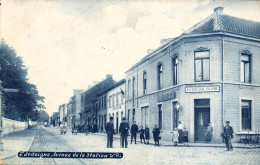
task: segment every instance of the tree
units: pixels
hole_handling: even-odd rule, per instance
[[[40,122],[45,122],[49,120],[49,116],[47,112],[42,110],[40,111],[39,112],[39,117],[37,121]]]
[[[39,96],[37,88],[34,84],[29,84],[27,77],[27,68],[23,64],[22,58],[17,55],[15,50],[11,47],[6,44],[2,39],[0,47],[0,79],[2,82],[3,87],[8,88],[18,89],[20,91],[17,93],[11,93],[3,92],[3,98],[4,105],[3,107],[4,117],[17,120],[25,121],[29,119],[29,118],[33,120],[37,120],[38,112],[39,107],[45,107],[40,104],[44,102],[44,96]]]

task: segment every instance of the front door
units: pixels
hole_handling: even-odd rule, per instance
[[[194,115],[195,120],[194,125],[195,123],[195,141],[205,141],[205,136],[208,124],[209,124],[210,120],[210,110],[209,99],[197,99],[193,101],[195,106],[194,108],[195,112],[195,117]]]

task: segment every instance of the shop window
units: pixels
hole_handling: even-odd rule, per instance
[[[242,130],[251,130],[251,119],[252,121],[251,114],[251,101],[249,100],[242,100],[241,106],[243,107],[241,107],[242,113],[241,111],[242,117]]]
[[[195,52],[195,81],[206,81],[210,80],[210,66],[209,51],[201,51],[199,52]]]
[[[242,54],[241,57],[241,82],[248,83],[252,82],[251,81],[251,62],[250,55],[244,54]]]

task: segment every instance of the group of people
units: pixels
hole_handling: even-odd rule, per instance
[[[137,134],[139,133],[140,135],[141,145],[142,143],[146,144],[149,144],[150,136],[150,130],[147,124],[145,129],[141,126],[140,131],[135,121],[133,123],[130,130],[130,126],[126,120],[126,118],[122,118],[122,122],[121,122],[119,127],[120,139],[120,146],[123,148],[127,148],[128,142],[127,143],[127,138],[129,134],[129,129],[131,134],[131,145],[134,139],[134,143],[137,144],[136,141]],[[113,139],[114,129],[113,118],[112,115],[109,119],[109,121],[106,125],[105,129],[107,134],[107,148],[113,148]],[[160,129],[155,125],[152,131],[154,139],[155,145],[159,147],[159,140],[161,139],[159,135],[160,135]]]
[[[130,127],[128,123],[125,118],[121,119],[123,120],[120,124],[119,128],[120,138],[120,146],[123,148],[127,148],[128,142],[127,143],[127,138],[129,134],[129,129],[131,134],[131,145],[134,139],[135,144],[138,144],[136,143],[136,139],[138,132],[140,135],[140,140],[142,145],[142,143],[147,144],[149,144],[150,136],[150,130],[146,124],[145,130],[141,125],[140,131],[135,121],[134,120],[133,124],[130,129]],[[175,146],[179,143],[185,143],[183,144],[189,146],[188,141],[188,134],[189,134],[186,128],[182,126],[181,122],[179,120],[178,125],[178,127],[173,129],[175,130],[171,133],[173,133],[172,140],[173,141]],[[229,125],[230,121],[226,121],[226,126],[225,126],[222,134],[222,138],[224,139],[227,149],[227,151],[229,151],[233,150],[232,143],[231,145],[231,140],[233,137],[233,128]],[[107,148],[113,148],[113,139],[114,129],[113,118],[112,115],[109,119],[109,121],[106,125],[105,129],[107,134]],[[155,125],[152,131],[153,136],[155,144],[155,146],[159,146],[159,142],[161,139],[160,134],[160,130],[156,124]],[[205,136],[205,138],[206,142],[210,142],[212,138],[213,127],[212,127],[211,123],[209,123]]]
[[[188,146],[189,145],[188,142],[188,132],[186,128],[183,128],[183,127],[180,121],[178,122],[178,126],[176,129],[175,127],[173,131],[172,134],[173,132],[172,141],[173,141],[175,146],[177,146],[177,143],[185,143],[183,144]]]

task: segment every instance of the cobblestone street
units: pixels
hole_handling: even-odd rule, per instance
[[[221,147],[201,147],[197,146],[185,147],[181,145],[176,147],[163,145],[160,147],[156,147],[152,144],[148,145],[140,144],[129,144],[127,148],[119,148],[119,138],[114,138],[114,148],[110,149],[106,148],[106,137],[100,134],[93,134],[87,135],[80,133],[76,135],[72,135],[70,131],[65,135],[60,135],[58,128],[45,128],[41,127],[37,130],[26,131],[27,135],[29,132],[33,139],[33,134],[35,134],[34,139],[29,148],[29,151],[40,151],[60,152],[60,151],[67,152],[122,152],[124,155],[123,159],[105,159],[101,160],[95,159],[63,159],[57,158],[53,161],[48,158],[40,159],[42,158],[19,158],[16,156],[2,159],[5,164],[259,164],[260,160],[260,148],[254,148],[250,149],[246,148],[236,148],[231,152],[225,151],[225,148]],[[24,143],[21,138],[16,140],[16,144]],[[42,143],[44,138],[46,146]]]

